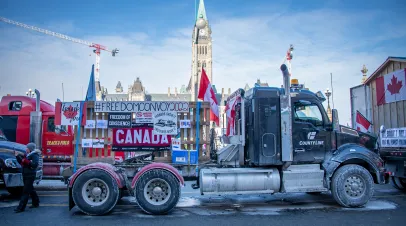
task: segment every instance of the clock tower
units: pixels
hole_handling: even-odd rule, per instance
[[[187,90],[192,94],[191,100],[196,101],[195,97],[197,97],[198,90],[200,85],[200,80],[203,66],[209,80],[213,85],[212,54],[212,46],[211,29],[207,17],[205,9],[204,0],[200,0],[195,23],[202,19],[205,21],[204,27],[197,29],[197,24],[195,24],[192,35],[192,73]],[[198,30],[198,33],[195,32]]]

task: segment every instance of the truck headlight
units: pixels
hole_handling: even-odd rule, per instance
[[[19,163],[18,163],[16,159],[10,158],[6,159],[5,158],[5,162],[4,160],[6,166],[10,168],[19,168],[21,167]]]

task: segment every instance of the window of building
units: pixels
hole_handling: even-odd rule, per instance
[[[203,62],[203,68],[206,68],[206,62]]]
[[[207,55],[207,46],[205,46],[205,55]]]
[[[305,122],[310,123],[317,127],[318,126],[323,126],[323,118],[319,108],[316,104],[304,105],[303,105],[299,103],[295,103],[294,117],[296,122]]]
[[[12,111],[20,111],[22,108],[22,102],[20,101],[13,101],[9,103],[9,110]]]

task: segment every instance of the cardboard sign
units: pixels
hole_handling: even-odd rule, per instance
[[[80,111],[80,102],[63,102],[61,108],[61,125],[78,125],[79,121]]]
[[[104,148],[104,139],[93,139],[93,148]]]
[[[172,150],[181,150],[181,140],[176,138],[172,138]]]
[[[80,102],[56,102],[55,105],[55,125],[59,126],[64,125],[78,125],[79,120],[80,116]],[[83,103],[82,115],[82,119],[81,124],[82,126],[86,125],[86,116],[87,102]]]
[[[137,102],[131,101],[96,101],[94,107],[95,112],[154,112],[189,112],[189,102],[183,101],[158,101],[154,102],[148,101],[135,101]]]
[[[85,128],[88,129],[92,129],[96,128],[96,121],[94,120],[86,120],[86,123]]]
[[[155,112],[154,115],[154,133],[157,134],[177,135],[178,130],[177,127],[177,113],[175,112]]]
[[[89,148],[93,147],[93,140],[91,139],[82,139],[82,148]]]
[[[113,143],[112,150],[115,151],[145,151],[143,150],[153,151],[170,150],[171,144],[171,137],[168,135],[153,134],[153,127],[138,127],[134,128],[113,129]]]
[[[191,121],[189,120],[180,120],[180,128],[191,128]]]
[[[96,123],[96,128],[107,129],[108,127],[107,128],[108,124],[108,120],[97,120]]]
[[[129,128],[131,127],[132,115],[131,113],[110,113],[108,117],[108,128]]]

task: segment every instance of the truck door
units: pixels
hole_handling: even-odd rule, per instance
[[[67,131],[61,130],[56,128],[54,122],[54,116],[44,116],[43,141],[43,154],[50,156],[65,156],[72,155],[73,151],[72,141],[73,137]]]
[[[293,115],[292,135],[293,137],[293,155],[294,163],[321,163],[324,159],[326,148],[328,146],[327,142],[329,141],[329,134],[324,127],[324,117],[321,110],[321,106],[317,103],[313,103],[308,101],[299,100],[294,102],[292,111]]]

